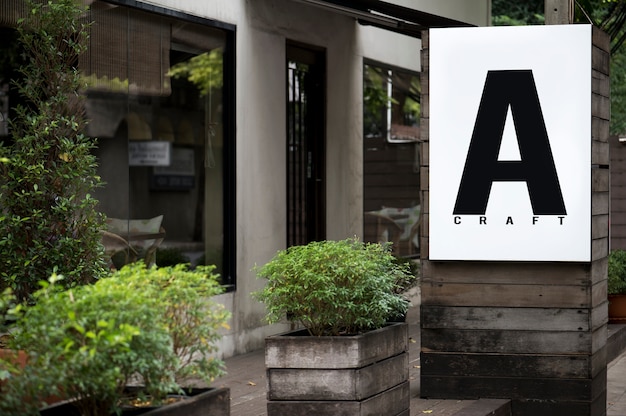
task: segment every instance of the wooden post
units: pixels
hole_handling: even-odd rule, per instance
[[[447,399],[499,398],[512,400],[513,415],[522,416],[601,416],[606,414],[607,270],[609,194],[609,157],[608,146],[609,124],[609,37],[599,30],[592,28],[592,45],[591,138],[591,211],[591,261],[587,263],[543,262],[429,261],[429,155],[429,102],[429,33],[422,34],[422,107],[421,136],[422,140],[421,197],[424,208],[420,242],[422,263],[421,310],[421,397]],[[565,4],[569,1],[546,1],[546,4]],[[562,8],[553,6],[560,17]]]
[[[573,23],[574,8],[574,4],[573,0],[545,0],[544,6],[545,16],[545,24],[569,24]]]

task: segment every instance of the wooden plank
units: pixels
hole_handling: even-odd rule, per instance
[[[366,151],[365,154],[367,157],[364,164],[364,175],[378,175],[376,174],[393,175],[398,173],[398,163],[401,163],[402,173],[408,173],[417,177],[419,174],[414,172],[414,160],[412,156],[400,162],[398,162],[397,158],[379,157],[382,152],[376,151]],[[409,149],[411,152],[415,149]]]
[[[433,329],[438,328],[474,330],[545,331],[589,331],[589,313],[587,309],[538,308],[486,307],[434,306],[421,304],[421,327]]]
[[[594,164],[605,165],[609,165],[610,159],[609,147],[608,143],[594,140],[592,142],[592,146],[591,163]]]
[[[421,118],[420,119],[420,139],[423,141],[428,141],[430,136],[429,135],[429,118],[423,117]]]
[[[422,219],[422,224],[420,230],[422,236],[428,238],[429,234],[429,214],[424,212],[421,213]]]
[[[607,368],[607,364],[611,360],[607,360],[608,354],[607,356],[608,350],[607,346],[595,352],[591,356],[591,365],[590,372],[589,376],[594,378],[603,371]]]
[[[592,69],[604,74],[609,74],[610,62],[610,58],[608,53],[597,46],[592,46]]]
[[[268,369],[267,373],[268,383],[268,400],[346,400],[361,401],[408,381],[408,353],[403,353],[397,356],[357,369]]]
[[[423,166],[420,170],[420,189],[429,189],[429,169],[427,168],[423,168]]]
[[[427,190],[421,190],[420,193],[421,197],[420,197],[422,209],[421,212],[424,213],[429,213],[429,191]]]
[[[614,238],[622,238],[626,237],[626,224],[613,224],[612,222],[611,227],[611,237]],[[612,247],[613,250],[616,247]]]
[[[606,97],[610,97],[610,78],[608,75],[592,69],[592,93],[598,94]]]
[[[430,48],[429,47],[429,31],[427,30],[423,30],[421,33],[421,46],[422,50]]]
[[[605,303],[607,302],[607,285],[605,279],[604,281],[600,281],[594,284],[591,289],[591,301],[592,313],[599,307],[606,307]],[[596,328],[593,325],[592,328]]]
[[[607,325],[603,325],[591,332],[591,349],[590,354],[594,354],[606,347],[608,338]]]
[[[424,279],[421,286],[422,294],[422,305],[486,306],[497,307],[507,306],[516,307],[526,307],[581,308],[590,306],[590,287],[586,285],[577,286],[571,285],[527,284],[501,284],[488,282],[466,283],[452,283],[436,281],[429,279]]]
[[[599,141],[606,141],[609,136],[610,123],[608,119],[596,117],[592,117],[591,125],[592,131],[592,139]]]
[[[609,213],[609,192],[593,192],[592,195],[592,215],[595,215]],[[626,199],[625,201],[625,212],[626,210]]]
[[[523,331],[489,330],[437,329],[423,328],[421,334],[421,351],[426,352],[452,352],[477,353],[528,354],[550,354],[554,355],[573,354],[592,354],[594,345],[592,333],[575,331],[568,332],[560,331]]]
[[[429,71],[429,49],[427,48],[422,48],[420,55],[420,70],[423,71]]]
[[[440,262],[422,261],[422,273],[423,281],[428,281],[452,283],[479,283],[502,284],[525,284],[582,285],[588,285],[590,280],[590,268],[588,264],[580,263],[534,262]]]
[[[609,242],[607,237],[603,237],[598,239],[593,239],[591,243],[591,260],[593,261],[601,259],[609,255]]]
[[[606,326],[608,323],[608,299],[606,301],[591,310],[590,317],[590,329],[593,331],[600,329],[602,326]],[[603,284],[599,283],[598,286],[604,286]]]
[[[404,352],[408,350],[408,325],[404,323],[397,323],[375,330],[366,332],[360,335],[335,337],[329,336],[317,337],[302,335],[298,332],[268,337],[265,341],[265,362],[267,368],[298,368],[339,369],[358,368]]]
[[[364,401],[268,401],[267,405],[268,415],[275,416],[308,416],[312,415],[321,416],[356,416],[383,415],[397,416],[406,415],[409,408],[410,400],[410,394],[409,381]]]
[[[626,250],[626,237],[620,237],[612,236],[611,239],[611,247],[613,250],[618,249]]]
[[[618,197],[624,198],[624,188],[626,185],[626,170],[620,170],[616,168],[610,170],[612,190],[615,188],[618,192]],[[626,161],[613,161],[614,164],[626,162]]]
[[[420,259],[424,259],[428,258],[429,254],[429,238],[427,237],[422,237],[424,238],[420,238]]]
[[[429,142],[427,141],[423,141],[422,143],[421,141],[421,146],[420,151],[421,159],[420,163],[422,168],[426,167],[426,169],[429,165]],[[429,189],[427,188],[423,188],[423,190]]]
[[[600,386],[603,379],[606,384],[606,370],[604,376],[600,375],[594,379],[532,378],[504,377],[475,377],[453,376],[437,376],[421,375],[421,397],[448,399],[506,398],[514,399],[537,400],[570,401],[574,398],[578,401],[585,401],[590,402],[597,397],[596,391]]]
[[[592,215],[591,222],[591,230],[592,238],[595,239],[606,237],[605,238],[609,236],[609,216],[607,212],[606,214]]]
[[[591,99],[591,112],[592,116],[602,119],[608,119],[610,116],[610,99],[606,96],[599,95],[594,93]],[[606,141],[607,137],[604,137],[604,141]],[[598,139],[602,141],[602,138]]]
[[[542,355],[520,354],[513,355],[505,354],[460,354],[438,353],[421,353],[421,375],[438,375],[476,377],[515,377],[538,378],[588,378],[590,373],[591,358],[586,355]]]
[[[406,170],[402,175],[397,172],[393,173],[376,173],[368,172],[364,177],[364,182],[366,182],[368,187],[381,187],[404,188],[406,187],[413,188],[412,193],[417,195],[419,188],[419,174],[412,173],[412,170]]]
[[[607,276],[608,258],[604,256],[604,258],[596,260],[591,263],[591,267],[590,271],[591,279],[590,283],[593,285],[599,282],[606,280]],[[594,302],[593,306],[596,306]]]
[[[591,179],[592,177],[592,192],[609,192],[609,169],[592,168],[591,173],[592,171]]]
[[[611,205],[611,214],[618,212],[622,213],[626,211],[626,183],[620,184],[612,183],[611,188],[611,193],[610,197]],[[612,224],[618,223],[622,224],[626,223],[626,220],[622,218],[616,218],[612,220]],[[615,176],[612,173],[611,176]]]
[[[428,118],[429,116],[429,94],[422,94],[420,100],[420,110],[421,114],[424,118]]]
[[[605,32],[593,25],[592,30],[592,44],[602,50],[606,52],[610,52],[610,36]]]

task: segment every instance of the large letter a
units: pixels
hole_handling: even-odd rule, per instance
[[[493,181],[521,181],[526,182],[534,215],[565,215],[566,211],[542,113],[532,71],[528,70],[505,70],[488,72],[454,209],[454,214],[485,215],[489,196]],[[514,123],[521,159],[520,161],[499,161],[498,157],[503,135],[509,105]]]

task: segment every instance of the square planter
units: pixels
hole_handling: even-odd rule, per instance
[[[305,331],[297,331],[267,338],[265,352],[268,386],[268,416],[295,416],[311,414],[321,415],[369,415],[386,414],[392,416],[408,414],[409,405],[408,358],[408,325],[404,323],[393,323],[379,329],[355,336],[333,336],[312,337]]]
[[[122,415],[163,416],[230,416],[230,388],[195,388],[187,392],[188,395],[182,400],[166,405],[141,409],[133,409],[128,412],[123,412]],[[40,416],[80,416],[76,408],[69,402],[63,402],[45,408],[40,411]]]

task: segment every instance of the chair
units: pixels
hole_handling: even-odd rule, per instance
[[[102,243],[104,247],[105,259],[110,269],[114,269],[113,258],[117,253],[124,253],[124,265],[137,260],[137,253],[135,249],[129,245],[125,239],[118,235],[109,231],[101,230]]]
[[[156,264],[156,251],[163,241],[166,233],[164,228],[160,225],[164,216],[162,215],[148,219],[130,219],[108,218],[106,220],[108,232],[116,235],[125,241],[128,246],[134,250],[135,257],[129,256],[126,261],[130,262],[135,261],[141,257],[148,267]]]
[[[376,218],[376,234],[378,242],[392,242],[393,246],[393,250],[396,255],[412,256],[418,254],[417,248],[419,247],[419,231],[421,223],[420,209],[420,205],[406,208],[384,207],[380,210],[366,212],[366,215]]]

